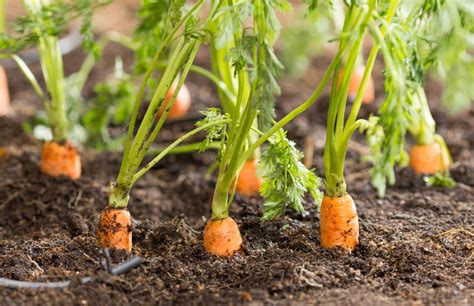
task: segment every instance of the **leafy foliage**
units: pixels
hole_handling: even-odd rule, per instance
[[[367,132],[368,142],[372,152],[370,159],[373,164],[372,172],[372,184],[378,190],[379,196],[384,196],[386,184],[393,184],[395,180],[393,168],[396,164],[407,165],[407,155],[403,148],[407,130],[411,133],[419,144],[431,143],[441,136],[435,135],[435,123],[432,117],[423,87],[424,79],[424,69],[431,65],[444,65],[454,69],[459,69],[471,75],[449,77],[451,84],[457,83],[464,88],[457,87],[454,93],[453,88],[448,84],[444,95],[452,95],[450,99],[451,110],[457,110],[459,105],[464,105],[472,99],[468,96],[473,95],[471,65],[474,69],[474,62],[470,56],[465,57],[467,41],[463,38],[461,44],[453,31],[461,31],[467,24],[458,29],[444,17],[442,22],[433,23],[436,18],[451,11],[459,2],[453,1],[430,0],[426,0],[421,3],[415,1],[410,3],[410,7],[404,17],[401,13],[398,23],[392,25],[386,40],[387,47],[384,51],[385,61],[388,67],[385,71],[386,81],[385,80],[386,98],[379,110],[379,117],[377,124],[383,128],[383,133],[374,127],[364,127]],[[452,180],[438,176],[429,180],[430,184],[439,184],[448,186]],[[451,55],[443,58],[443,49]],[[456,67],[458,63],[462,63],[462,67]],[[445,27],[449,28],[448,32],[443,31]],[[437,24],[436,29],[430,27]]]
[[[433,175],[427,176],[423,178],[427,186],[431,187],[434,186],[453,188],[456,186],[456,182],[452,179],[448,171],[444,171],[446,172],[438,172]]]
[[[205,130],[206,134],[206,138],[200,143],[199,151],[202,152],[208,149],[214,141],[221,141],[221,146],[219,149],[219,157],[225,145],[225,141],[227,137],[226,130],[227,132],[227,124],[218,124],[210,125],[210,127]],[[196,123],[196,127],[198,128],[207,124],[220,121],[226,119],[228,119],[228,115],[221,112],[220,109],[214,108],[209,108],[204,111],[200,112],[206,117]]]
[[[135,96],[135,88],[132,82],[132,77],[123,71],[121,64],[116,66],[116,70],[112,78],[105,82],[97,84],[94,89],[96,96],[91,102],[91,108],[82,116],[82,123],[85,129],[87,136],[86,144],[94,147],[98,149],[118,149],[122,144],[124,139],[124,135],[114,138],[109,135],[109,127],[111,124],[116,125],[124,124],[129,118],[131,114]]]
[[[224,48],[228,43],[234,39],[235,35],[240,35],[241,25],[248,21],[253,14],[253,4],[249,1],[243,1],[230,6],[225,6],[220,9],[217,16],[225,17],[220,19],[217,25],[217,29],[214,35],[216,43],[216,47],[219,49]]]
[[[129,119],[132,109],[135,96],[135,88],[132,77],[123,70],[122,61],[117,58],[114,72],[110,78],[106,81],[96,84],[94,88],[94,98],[89,101],[85,101],[81,94],[75,86],[73,75],[65,80],[65,87],[68,88],[66,100],[67,100],[68,134],[71,140],[76,143],[81,143],[99,149],[118,149],[122,144],[124,139],[124,135],[117,135],[113,138],[109,132],[109,128],[113,125],[122,125]],[[33,133],[35,138],[49,141],[52,137],[45,112],[40,111],[30,120],[23,123],[23,128],[26,133]]]
[[[229,52],[227,57],[232,63],[235,75],[244,68],[248,69],[250,76],[250,81],[254,90],[253,98],[251,102],[253,107],[259,110],[258,119],[258,126],[261,131],[265,131],[270,128],[274,117],[275,94],[280,94],[280,88],[276,80],[282,75],[284,68],[274,52],[273,45],[280,31],[280,24],[276,15],[276,11],[287,12],[291,11],[291,6],[288,1],[282,0],[259,0],[252,3],[240,4],[223,8],[221,14],[229,12],[230,16],[223,18],[223,22],[228,24],[230,19],[232,26],[225,30],[218,30],[216,34],[217,45],[223,45],[229,41],[232,37],[237,35],[238,39],[234,41],[235,45]],[[254,23],[253,28],[244,29],[242,33],[237,34],[237,30],[243,28],[239,25],[253,13]],[[218,29],[220,29],[225,25],[221,24]],[[238,9],[243,7],[243,13]]]
[[[384,40],[386,47],[382,49],[386,67],[384,71],[385,79],[385,99],[378,111],[378,118],[362,127],[366,132],[367,140],[372,154],[369,158],[373,165],[371,170],[372,184],[377,190],[380,197],[384,196],[387,183],[392,185],[395,181],[394,166],[398,165],[407,165],[407,154],[404,149],[405,137],[408,130],[412,129],[428,116],[432,118],[428,108],[418,109],[414,107],[414,95],[423,84],[423,76],[415,43],[416,36],[412,28],[405,24],[402,18],[398,18],[392,25]],[[420,120],[414,120],[414,116]]]
[[[83,39],[82,44],[85,51],[93,52],[98,55],[99,50],[95,44],[91,25],[92,15],[95,8],[108,4],[112,0],[82,0],[72,1],[56,0],[42,6],[39,12],[33,15],[20,17],[12,24],[13,34],[0,33],[0,49],[2,53],[9,53],[14,54],[37,43],[40,37],[44,35],[57,36],[66,30],[66,26],[71,20],[83,16],[83,20],[80,31]]]
[[[286,138],[286,133],[281,131],[269,139],[269,144],[265,149],[258,165],[258,175],[264,179],[261,188],[261,194],[265,199],[264,220],[271,220],[285,213],[287,205],[297,212],[303,212],[304,195],[309,192],[317,204],[322,200],[322,193],[319,189],[321,181],[315,174],[304,166],[301,161],[302,157],[302,153],[297,150],[294,143]]]
[[[332,29],[330,11],[326,6],[321,6],[320,9],[308,12],[300,8],[296,9],[292,22],[287,24],[281,31],[281,42],[282,46],[281,53],[281,59],[286,68],[287,72],[294,77],[300,76],[306,69],[310,63],[310,58],[322,51],[325,44],[329,41]]]
[[[253,98],[252,104],[259,109],[258,124],[260,130],[265,131],[271,127],[274,116],[275,99],[274,94],[280,94],[280,88],[276,80],[282,75],[284,67],[278,59],[273,50],[273,45],[280,31],[280,25],[274,10],[289,11],[291,7],[287,1],[277,0],[261,0],[254,3],[255,32],[259,57],[258,61],[251,78],[254,83],[255,93]]]
[[[474,82],[474,59],[473,55],[474,45],[474,12],[472,5],[463,0],[425,0],[424,4],[419,10],[418,43],[421,50],[423,51],[421,55],[423,64],[425,69],[432,67],[437,74],[445,81],[445,89],[443,93],[443,103],[447,110],[454,113],[466,108],[474,99],[474,90],[471,89]],[[415,14],[418,9],[415,7]]]
[[[137,72],[142,73],[146,71],[150,62],[162,41],[169,32],[172,26],[181,15],[181,9],[184,4],[184,1],[160,0],[142,0],[138,15],[139,19],[139,23],[134,32],[134,38],[138,46],[135,55],[136,64],[135,62]]]

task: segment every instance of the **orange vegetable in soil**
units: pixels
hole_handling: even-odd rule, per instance
[[[5,116],[9,113],[10,99],[8,85],[7,77],[4,69],[0,64],[0,116]]]
[[[258,160],[254,159],[252,160],[248,160],[244,165],[238,177],[237,181],[236,190],[240,193],[246,196],[256,196],[259,192],[262,181],[262,179],[257,176],[257,168]],[[233,189],[233,183],[231,187]]]
[[[224,219],[212,220],[208,221],[205,227],[204,232],[203,244],[205,249],[211,254],[219,256],[233,256],[234,254],[242,249],[242,238],[238,227],[235,221],[232,218],[228,217]]]
[[[96,234],[99,245],[103,248],[109,248],[122,249],[130,252],[132,248],[132,230],[131,215],[127,209],[123,209],[107,208],[101,212],[98,228]]]
[[[341,247],[349,251],[353,251],[359,242],[359,225],[357,211],[352,197],[348,194],[341,197],[333,197],[325,196],[322,202],[320,210],[320,223],[321,245],[327,249],[337,247]]]
[[[167,119],[175,120],[180,119],[186,117],[191,105],[191,96],[189,91],[185,84],[183,84],[169,112]],[[177,85],[173,84],[166,95],[165,100],[163,104],[158,113],[159,117],[165,110],[174,93],[176,86]]]
[[[364,73],[365,67],[363,66],[356,66],[350,78],[349,83],[348,98],[352,100],[356,98]],[[375,99],[375,93],[374,82],[372,76],[370,76],[367,82],[362,102],[365,104],[371,104]],[[342,68],[339,77],[339,84],[341,81],[343,70]]]
[[[42,173],[52,176],[57,176],[64,175],[74,180],[79,178],[81,174],[81,164],[80,157],[74,145],[70,142],[66,141],[65,143],[47,142],[44,144],[41,156],[40,169]]]
[[[450,159],[447,152],[446,153],[436,141],[432,143],[427,145],[414,145],[410,152],[410,166],[416,174],[434,174],[437,172],[446,170],[449,166],[450,162]]]

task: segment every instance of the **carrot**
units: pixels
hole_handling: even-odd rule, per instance
[[[130,252],[132,248],[132,230],[131,215],[127,209],[107,208],[101,212],[98,228],[96,232],[96,236],[99,244],[102,248],[109,248],[122,249]]]
[[[352,100],[355,100],[361,83],[365,69],[365,66],[357,66],[354,70],[351,76],[349,81],[349,85],[348,98]],[[367,82],[362,102],[365,104],[371,104],[375,99],[375,95],[374,82],[371,75]],[[339,84],[341,81],[343,73],[343,68],[339,75]]]
[[[325,196],[322,202],[320,212],[320,222],[321,244],[326,249],[337,247],[341,247],[349,251],[353,251],[359,242],[359,225],[357,211],[353,199],[348,193],[340,197],[335,197]]]
[[[167,118],[172,120],[184,118],[187,114],[190,108],[191,104],[191,96],[189,91],[185,84],[183,84],[177,95],[175,100],[170,110]],[[176,86],[177,85],[173,83],[166,95],[165,100],[163,104],[158,113],[158,117],[162,115],[171,99],[175,91]]]
[[[259,192],[262,181],[262,179],[257,176],[257,168],[258,160],[252,159],[246,162],[243,167],[238,177],[236,186],[236,190],[243,195],[248,196],[256,196]],[[233,189],[233,183],[231,187]]]
[[[43,147],[40,164],[40,169],[42,173],[52,176],[57,176],[64,175],[74,180],[79,178],[81,174],[81,164],[80,157],[74,145],[70,142],[59,143],[52,141],[54,142],[46,142]]]
[[[425,145],[419,144],[414,145],[410,152],[410,160],[409,164],[416,174],[434,174],[438,172],[446,170],[450,164],[450,158],[447,151],[442,149],[438,142],[435,141],[430,144]]]
[[[3,66],[0,65],[0,116],[5,116],[9,113],[10,99],[8,86],[8,82],[5,70],[4,70]]]
[[[229,217],[223,219],[209,220],[205,226],[203,242],[204,248],[211,254],[219,256],[233,256],[234,254],[242,249],[242,238],[238,227],[235,221]]]

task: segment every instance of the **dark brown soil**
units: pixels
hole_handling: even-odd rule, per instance
[[[472,154],[474,143],[474,110],[455,116],[449,116],[438,110],[439,85],[429,81],[428,94],[435,107],[435,116],[439,124],[438,132],[445,137],[456,161],[451,174],[459,183],[455,189],[425,187],[422,178],[405,169],[397,172],[397,184],[389,189],[384,199],[378,199],[369,183],[368,164],[360,160],[366,150],[361,137],[356,137],[350,148],[347,164],[347,182],[358,209],[361,226],[360,245],[353,254],[323,250],[319,244],[319,218],[313,203],[308,204],[306,213],[299,215],[290,212],[286,217],[267,223],[261,222],[262,199],[237,196],[231,214],[238,223],[244,239],[244,254],[231,258],[218,258],[208,255],[201,246],[201,233],[209,214],[214,181],[205,177],[206,170],[216,157],[211,153],[169,157],[139,181],[132,192],[130,210],[134,218],[134,252],[145,260],[139,267],[124,275],[110,277],[99,265],[99,251],[94,236],[100,210],[106,206],[109,182],[116,176],[121,154],[83,149],[83,177],[74,183],[64,178],[48,178],[39,173],[38,160],[41,144],[22,132],[21,121],[39,108],[39,103],[17,69],[9,69],[14,112],[9,118],[0,118],[0,145],[7,148],[7,156],[0,160],[0,277],[31,281],[52,281],[74,279],[68,289],[23,290],[0,288],[0,304],[60,305],[69,304],[111,305],[130,304],[256,304],[399,305],[472,305],[474,300],[474,160]],[[314,163],[321,175],[324,128],[327,98],[323,98],[297,121],[289,125],[290,134],[300,145],[308,135],[316,139]],[[286,113],[297,103],[308,96],[327,64],[328,58],[322,57],[316,60],[301,80],[283,80],[282,85],[284,94],[279,100],[278,115]],[[207,105],[216,105],[217,100],[211,93],[211,84],[199,77],[191,76],[188,84],[194,95],[193,114]],[[91,84],[102,79],[111,69],[114,57],[119,54],[131,62],[130,54],[117,47],[110,47],[101,66],[93,74],[85,94],[90,95]],[[77,51],[65,59],[69,73],[77,69],[82,54]],[[167,127],[161,140],[169,140],[184,128],[178,124]],[[113,252],[112,259],[116,264],[130,256],[122,252]],[[85,286],[78,281],[82,276],[92,276],[93,281]],[[361,113],[366,116],[377,107],[370,106]],[[381,97],[384,89],[379,86],[376,90]],[[200,56],[199,61],[205,65],[205,56]]]

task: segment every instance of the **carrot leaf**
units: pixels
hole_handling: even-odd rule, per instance
[[[449,173],[449,171],[445,171],[443,172],[438,172],[433,175],[426,176],[423,178],[426,185],[430,187],[435,186],[451,188],[454,188],[456,185],[456,183],[452,178]]]
[[[202,152],[206,150],[218,141],[221,143],[221,147],[219,148],[219,152],[218,156],[220,157],[223,150],[224,144],[227,137],[227,124],[223,123],[224,124],[217,124],[211,125],[205,130],[206,134],[206,138],[202,141],[199,148],[199,152]],[[228,119],[228,115],[223,113],[217,108],[209,108],[201,112],[205,117],[201,120],[196,123],[196,127],[204,126],[209,124],[209,123],[221,121],[224,119]]]
[[[82,44],[85,51],[92,52],[98,56],[99,50],[95,43],[93,35],[91,22],[94,9],[107,4],[112,0],[86,0],[72,1],[56,0],[49,4],[42,5],[41,10],[33,15],[18,17],[11,26],[13,30],[11,34],[0,33],[0,49],[2,53],[11,53],[13,54],[32,46],[36,44],[39,38],[45,35],[56,36],[65,31],[68,23],[73,19],[83,17],[82,24],[80,30],[83,39]]]
[[[263,220],[271,220],[285,213],[287,206],[290,206],[295,212],[304,212],[303,204],[305,195],[308,191],[316,203],[320,202],[322,198],[322,193],[319,189],[321,181],[312,171],[307,169],[301,162],[302,157],[302,153],[297,150],[294,142],[286,139],[286,133],[281,130],[269,139],[269,144],[264,150],[258,166],[258,175],[264,179],[261,188],[261,193],[265,200]]]

